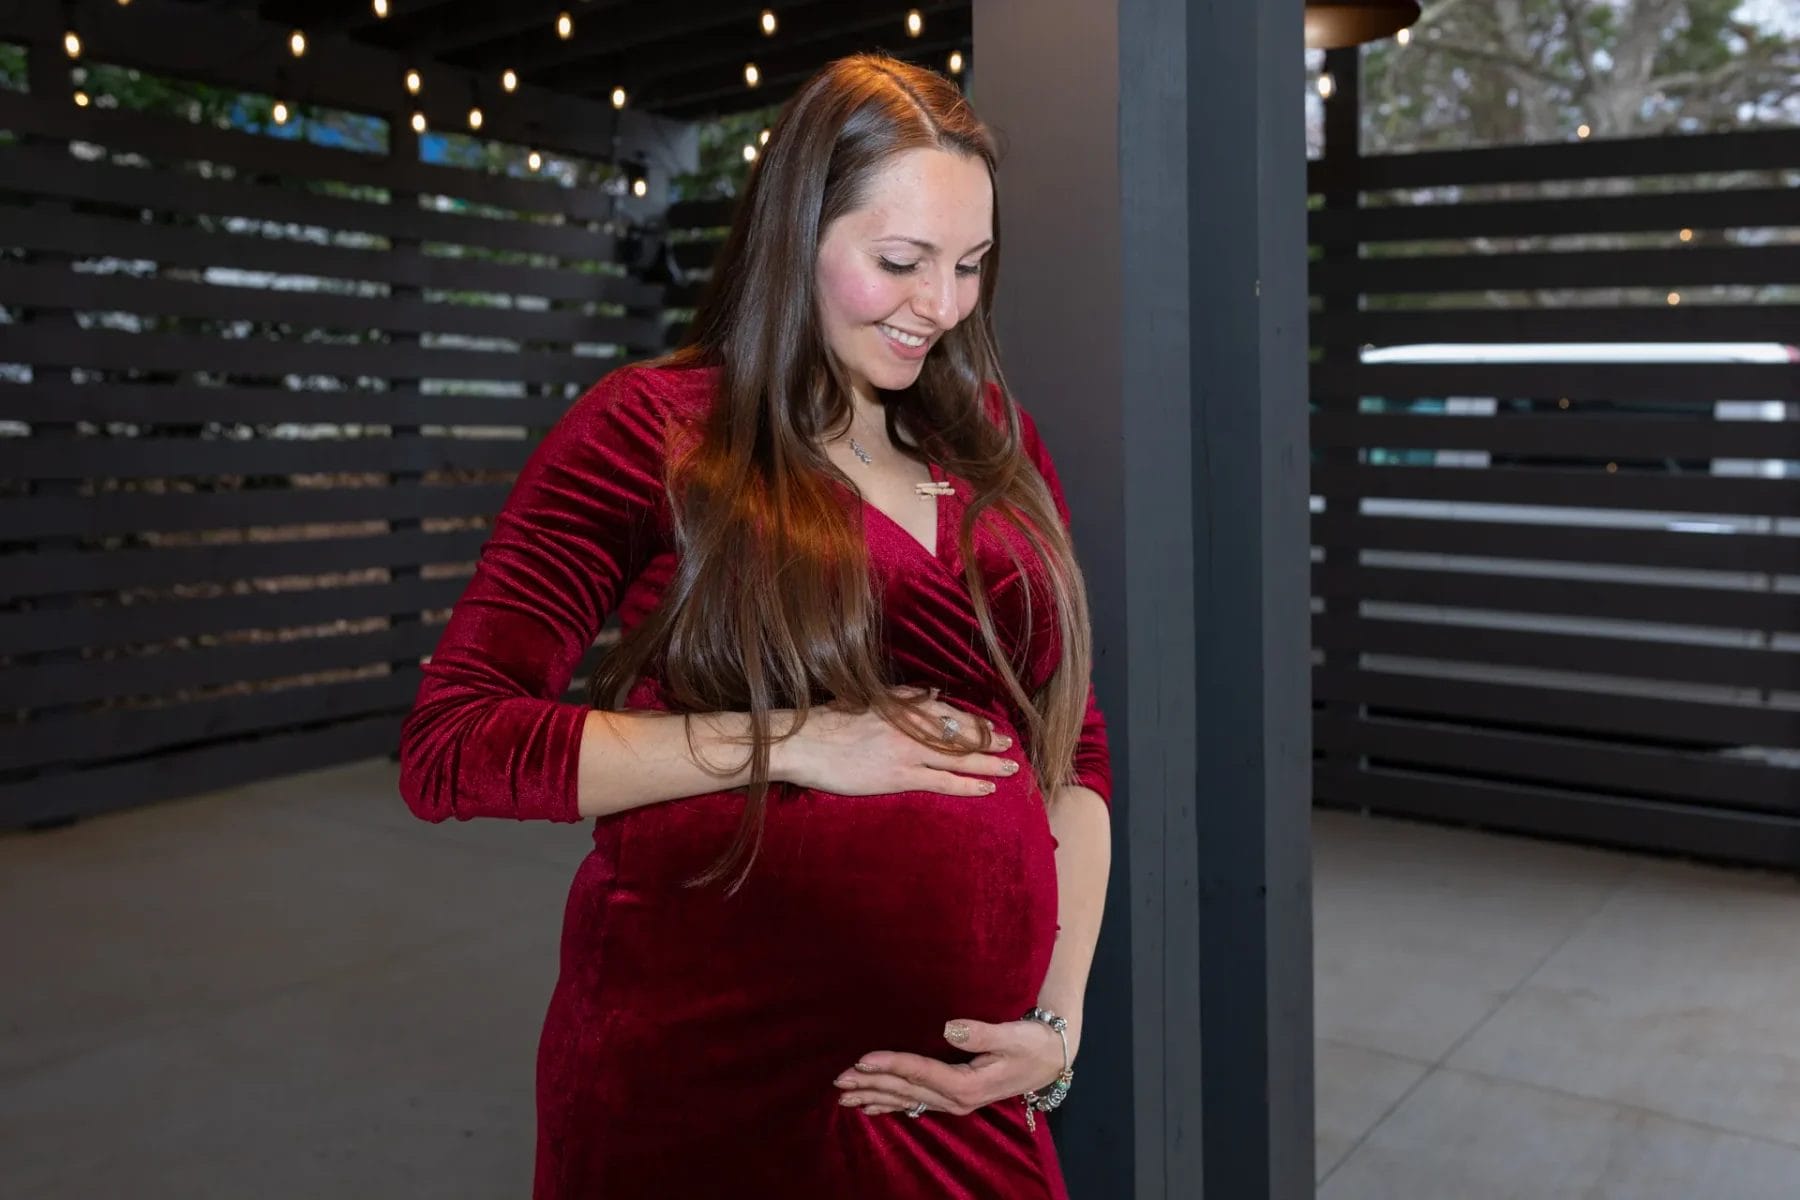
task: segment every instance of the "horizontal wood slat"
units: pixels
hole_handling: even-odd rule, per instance
[[[1308,215],[1308,235],[1314,242],[1376,242],[1560,236],[1587,233],[1661,233],[1673,236],[1681,229],[1707,230],[1777,227],[1800,224],[1791,191],[1775,188],[1723,191],[1568,197],[1512,201],[1395,204],[1315,210]]]
[[[1766,631],[1800,631],[1800,594],[1717,587],[1692,587],[1532,577],[1485,572],[1326,565],[1312,569],[1314,594],[1333,598],[1481,610],[1566,615]]]
[[[370,437],[292,439],[211,439],[123,437],[85,437],[54,439],[0,438],[0,477],[23,479],[147,478],[241,474],[246,475],[357,472],[424,472],[454,470],[519,470],[535,446],[535,439],[514,438]]]
[[[1800,459],[1800,422],[1730,422],[1688,417],[1545,415],[1502,414],[1491,417],[1325,412],[1310,418],[1315,446],[1483,450],[1512,454],[1691,460],[1724,457]]]
[[[1524,683],[1509,683],[1379,670],[1368,670],[1332,663],[1313,671],[1314,698],[1329,703],[1358,704],[1422,718],[1461,718],[1547,731],[1557,730],[1657,742],[1678,750],[1699,745],[1722,749],[1750,744],[1800,749],[1800,709],[1731,704]]]
[[[144,425],[176,425],[222,422],[237,424],[316,423],[415,425],[425,424],[551,427],[574,401],[566,395],[497,396],[476,394],[427,394],[415,386],[402,385],[379,391],[352,387],[335,391],[171,383],[73,383],[66,378],[21,385],[0,385],[0,418],[29,422],[121,422]],[[600,365],[610,360],[590,360]]]
[[[1791,515],[1800,510],[1800,479],[1751,479],[1520,468],[1465,469],[1451,468],[1339,466],[1328,465],[1314,469],[1313,490],[1323,496],[1349,496],[1525,505],[1661,510],[1671,512]]]
[[[1444,343],[1687,342],[1800,341],[1800,306],[1775,304],[1753,305],[1685,303],[1677,306],[1477,308],[1323,310],[1312,315],[1311,331],[1315,342],[1327,346],[1395,345],[1413,343]]]
[[[645,318],[588,315],[576,309],[525,309],[404,297],[360,297],[322,292],[308,293],[252,287],[74,271],[63,265],[0,262],[0,303],[46,311],[126,312],[146,316],[277,323],[299,328],[350,331],[380,330],[528,340],[539,342],[587,342],[655,348],[661,336],[661,322]]]
[[[1800,401],[1800,364],[1720,363],[1419,364],[1347,364],[1312,368],[1311,388],[1314,398],[1483,396],[1686,402],[1708,407],[1717,399]]]
[[[1314,542],[1326,548],[1332,560],[1342,553],[1369,550],[1683,568],[1735,572],[1800,572],[1800,538],[1769,534],[1676,532],[1650,529],[1622,529],[1464,519],[1425,519],[1326,512],[1313,518]]]
[[[1314,746],[1330,754],[1348,754],[1381,761],[1381,765],[1418,770],[1440,769],[1539,783],[1573,785],[1702,803],[1712,801],[1800,817],[1800,771],[1713,754],[1680,753],[1453,726],[1440,721],[1413,722],[1382,718],[1357,718],[1324,713],[1315,722]]]
[[[1668,640],[1470,626],[1328,614],[1313,620],[1314,644],[1328,651],[1328,662],[1336,652],[1397,655],[1451,662],[1537,668],[1549,671],[1575,671],[1634,678],[1800,691],[1800,653],[1679,642]]]
[[[110,492],[95,496],[44,496],[0,501],[0,541],[149,532],[174,532],[363,521],[479,516],[497,513],[511,489],[511,483],[448,485],[397,484],[362,488],[279,488],[187,493]]]
[[[167,587],[172,585],[326,574],[386,567],[402,567],[474,561],[491,532],[485,528],[447,532],[405,531],[358,537],[324,537],[210,545],[76,551],[41,551],[32,555],[29,569],[8,580],[7,591],[14,599]]]
[[[1314,794],[1326,804],[1377,809],[1382,812],[1643,850],[1669,852],[1789,869],[1800,857],[1800,819],[1552,788],[1456,779],[1392,770],[1354,770],[1321,764],[1314,772]]]
[[[1747,247],[1686,247],[1668,250],[1601,250],[1405,256],[1316,262],[1311,271],[1311,286],[1315,292],[1352,291],[1363,293],[1447,293],[1529,289],[1641,287],[1663,289],[1698,286],[1800,283],[1800,245],[1774,245]]]

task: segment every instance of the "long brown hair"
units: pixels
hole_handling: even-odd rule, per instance
[[[717,368],[719,393],[697,438],[671,456],[669,488],[679,562],[661,603],[596,668],[590,695],[596,707],[616,708],[640,673],[660,667],[669,706],[680,712],[747,711],[753,714],[747,802],[731,845],[696,883],[744,879],[759,846],[767,800],[774,708],[796,708],[801,724],[814,703],[879,713],[927,747],[953,750],[916,711],[925,701],[890,691],[878,595],[872,585],[859,507],[849,506],[834,480],[855,489],[819,447],[852,417],[850,387],[825,345],[818,318],[815,273],[819,242],[829,224],[859,207],[873,178],[896,153],[930,147],[981,160],[994,178],[997,146],[955,85],[935,73],[885,56],[860,54],[827,65],[785,106],[753,171],[686,343],[658,366]],[[983,265],[976,309],[934,345],[913,387],[883,394],[887,431],[901,453],[934,459],[970,484],[974,493],[956,537],[983,640],[1025,722],[1023,739],[1044,795],[1069,782],[1088,692],[1092,642],[1084,583],[1052,496],[1022,449],[1019,413],[1007,397],[1002,425],[987,415],[985,388],[1002,382],[991,316],[1001,247],[996,210],[993,244]],[[1045,684],[1029,695],[1000,640],[971,541],[977,518],[990,507],[1024,535],[1044,569],[1024,572],[1027,588],[1042,580],[1060,635],[1061,662]]]

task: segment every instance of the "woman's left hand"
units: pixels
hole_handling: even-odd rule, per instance
[[[972,1061],[959,1065],[901,1051],[868,1053],[834,1082],[843,1093],[839,1103],[873,1115],[901,1112],[925,1102],[928,1110],[963,1116],[988,1104],[1046,1088],[1063,1070],[1062,1042],[1057,1033],[1041,1022],[1029,1019],[993,1025],[967,1019],[950,1021],[943,1034],[952,1045],[976,1055]]]

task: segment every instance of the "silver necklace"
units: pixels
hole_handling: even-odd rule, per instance
[[[915,492],[922,498],[955,495],[955,487],[947,481],[943,482],[933,480],[915,484]],[[848,441],[853,452],[865,465],[873,466],[873,459],[863,446],[852,436]]]

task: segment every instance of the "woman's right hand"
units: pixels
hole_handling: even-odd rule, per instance
[[[803,787],[844,795],[878,795],[906,791],[931,791],[950,795],[981,796],[996,790],[991,777],[1011,778],[1021,769],[1019,763],[990,752],[1010,749],[1014,740],[993,730],[989,721],[932,698],[922,706],[923,731],[941,733],[935,726],[941,717],[954,717],[962,727],[954,739],[967,748],[961,753],[941,753],[915,740],[874,711],[848,712],[829,706],[812,707],[803,726],[790,738],[772,746],[772,777]],[[895,689],[899,695],[920,696],[918,689]]]

